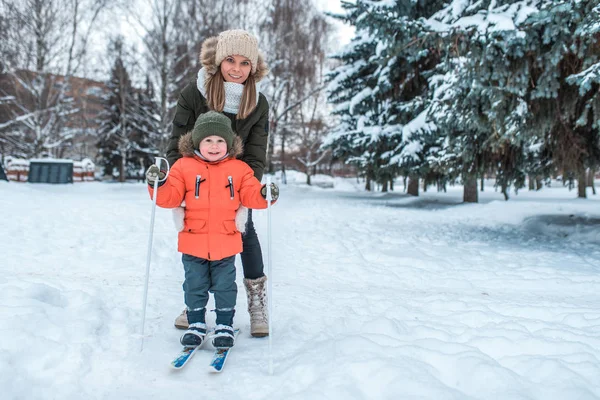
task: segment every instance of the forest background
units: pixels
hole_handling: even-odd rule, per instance
[[[578,197],[584,197],[600,165],[600,1],[547,0],[397,0],[341,2],[341,8],[325,10],[324,3],[283,0],[138,0],[134,2],[114,0],[1,0],[0,9],[0,161],[16,158],[92,158],[105,179],[124,180],[140,176],[155,156],[163,154],[179,91],[197,75],[201,41],[226,29],[243,28],[256,34],[272,70],[260,89],[270,101],[269,172],[280,171],[284,183],[286,167],[304,171],[308,180],[315,173],[361,176],[367,190],[393,191],[396,179],[404,178],[404,189],[413,196],[435,184],[439,191],[454,183],[464,184],[464,201],[476,202],[484,177],[491,178],[508,200],[510,188],[539,190],[554,177],[578,189]]]

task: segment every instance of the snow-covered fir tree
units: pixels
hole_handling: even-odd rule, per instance
[[[133,112],[130,123],[134,131],[131,137],[131,148],[127,165],[129,176],[134,175],[142,177],[147,167],[154,163],[154,157],[160,154],[160,150],[157,146],[161,141],[160,107],[156,100],[156,94],[151,79],[146,75],[145,87],[139,90],[135,90],[135,94],[133,108]],[[135,160],[138,161],[136,166]]]
[[[373,3],[371,11],[373,22],[371,26],[378,43],[379,67],[375,74],[379,77],[375,94],[380,100],[379,123],[391,147],[385,178],[392,179],[399,172],[403,175],[412,177],[409,193],[418,195],[418,178],[423,177],[425,184],[438,179],[428,160],[428,154],[439,147],[435,136],[430,134],[431,128],[426,118],[430,97],[429,78],[434,74],[445,52],[438,33],[428,28],[424,21],[444,6],[444,2],[437,0],[410,1],[398,0]]]
[[[331,57],[341,63],[327,76],[329,101],[335,105],[333,114],[339,116],[339,121],[336,128],[325,138],[323,146],[332,150],[332,158],[343,160],[356,166],[367,179],[366,189],[371,191],[371,182],[377,179],[377,165],[380,157],[387,149],[383,147],[380,149],[378,117],[374,111],[377,107],[377,103],[373,93],[377,86],[377,78],[375,74],[378,69],[376,48],[377,44],[376,39],[368,30],[368,22],[364,19],[370,8],[362,2],[356,2],[356,4],[342,3],[347,14],[337,17],[356,27],[356,34],[349,44],[338,53]]]
[[[586,197],[586,168],[596,169],[600,162],[600,1],[574,1],[554,0],[545,2],[539,13],[533,14],[524,24],[528,31],[526,49],[529,66],[527,79],[530,84],[530,117],[527,129],[530,134],[535,133],[543,137],[544,147],[552,159],[557,171],[578,177],[579,197]]]
[[[465,17],[448,21],[450,13],[438,15],[440,23],[449,23],[461,36],[470,38],[456,51],[466,56],[450,60],[456,67],[445,77],[453,82],[452,86],[444,95],[445,110],[438,101],[433,118],[446,136],[446,159],[453,160],[455,170],[462,170],[462,180],[466,182],[487,171],[493,173],[506,198],[511,184],[516,189],[523,187],[527,175],[539,185],[542,179],[560,171],[581,175],[580,180],[585,181],[585,168],[597,166],[598,142],[597,118],[593,117],[594,98],[598,91],[598,83],[594,81],[593,66],[598,62],[597,47],[597,2],[531,1],[493,2],[494,8],[479,10],[466,24]],[[468,11],[477,11],[474,3]],[[591,68],[591,80],[586,68]]]
[[[558,173],[575,176],[584,183],[586,170],[598,168],[600,152],[598,128],[600,71],[598,45],[600,25],[598,21],[599,1],[531,0],[455,0],[445,4],[440,1],[388,1],[361,1],[344,5],[347,12],[342,18],[356,27],[356,35],[346,49],[335,57],[342,64],[330,74],[329,99],[340,119],[339,127],[325,140],[335,156],[356,164],[368,178],[383,182],[399,173],[423,178],[426,184],[459,181],[465,185],[465,201],[477,201],[477,178],[491,173],[508,200],[508,188],[521,189],[528,175],[533,186],[540,187],[542,180]],[[580,196],[585,196],[585,185],[580,185]]]
[[[517,31],[515,25],[523,15],[522,2],[491,3],[473,2],[463,9],[447,7],[436,14],[428,23],[440,31],[448,44],[448,56],[440,72],[446,72],[430,82],[434,90],[433,102],[429,111],[429,117],[433,120],[444,146],[438,157],[434,157],[437,162],[444,165],[449,180],[459,179],[465,186],[464,201],[477,202],[477,178],[489,171],[493,172],[506,197],[508,185],[515,180],[519,188],[525,181],[521,165],[524,145],[521,133],[527,108],[523,97],[526,91],[522,80],[508,78],[513,72],[506,63],[507,56],[499,50],[522,39],[522,32]]]
[[[131,151],[135,148],[134,141],[138,132],[135,128],[134,121],[134,116],[136,108],[136,96],[127,70],[124,64],[123,47],[122,39],[118,39],[112,43],[115,59],[111,72],[111,76],[107,84],[107,94],[103,97],[104,111],[99,115],[98,146],[98,163],[103,166],[105,175],[116,177],[122,182],[126,179],[128,167],[127,166]]]
[[[336,111],[345,122],[328,142],[335,137],[343,138],[349,135],[357,135],[362,139],[345,142],[364,145],[364,149],[352,148],[358,153],[354,158],[368,176],[382,184],[384,191],[398,174],[413,176],[408,192],[418,195],[418,176],[425,176],[432,180],[433,171],[427,161],[429,152],[439,148],[436,137],[429,134],[431,130],[426,120],[429,97],[428,79],[433,75],[443,54],[438,34],[425,26],[424,19],[430,17],[445,4],[440,1],[399,1],[360,1],[353,5],[346,5],[348,13],[345,19],[357,27],[357,36],[351,44],[349,50],[364,48],[362,69],[368,71],[364,84],[345,71],[356,72],[355,61],[343,54],[337,57],[345,64],[332,73],[330,101],[338,105]],[[339,76],[350,75],[345,87]],[[345,94],[346,99],[336,96],[337,92]]]

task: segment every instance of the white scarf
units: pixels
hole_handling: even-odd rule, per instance
[[[238,114],[244,86],[243,84],[231,82],[224,82],[225,94],[225,105],[223,111],[229,113],[234,114]],[[206,100],[205,76],[206,74],[204,66],[198,71],[197,88]],[[256,87],[256,104],[258,104],[259,98],[259,85],[257,82]]]

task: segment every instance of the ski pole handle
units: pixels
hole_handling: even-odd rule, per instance
[[[159,170],[163,170],[161,169],[161,165],[163,162],[166,166],[166,171],[165,176],[161,179],[158,180],[158,182],[162,182],[166,180],[169,174],[170,170],[170,166],[168,160],[165,158],[159,157],[155,157],[155,163],[159,168]]]
[[[266,195],[265,199],[269,202],[269,206],[270,206],[273,199],[272,197],[271,182],[271,178],[269,175],[266,179]]]

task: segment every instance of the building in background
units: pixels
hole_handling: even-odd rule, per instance
[[[31,127],[32,119],[41,118],[41,111],[53,110],[54,104],[58,103],[57,98],[62,95],[69,112],[60,128],[69,132],[69,139],[57,143],[51,150],[51,157],[79,160],[86,158],[94,159],[97,153],[96,144],[97,140],[96,133],[98,126],[97,118],[102,109],[102,97],[107,90],[104,82],[78,77],[69,77],[69,85],[65,86],[65,92],[60,93],[65,80],[65,76],[48,74],[39,77],[35,71],[21,70],[15,72],[0,74],[0,153],[2,159],[7,156],[25,157],[22,142],[35,141],[37,133]],[[45,118],[52,118],[52,111],[46,113]]]

